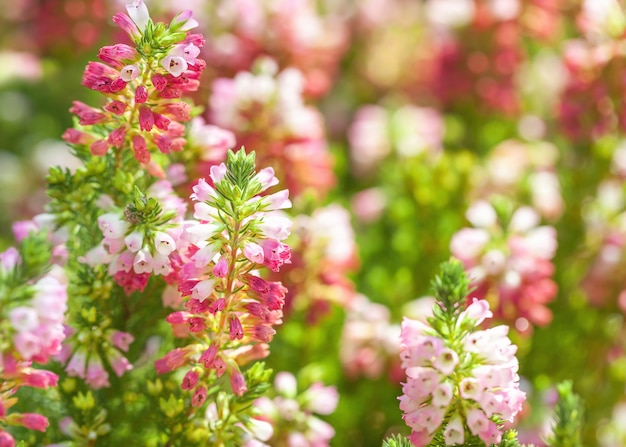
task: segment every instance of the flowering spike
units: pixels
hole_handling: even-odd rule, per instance
[[[91,62],[87,65],[82,81],[83,85],[104,95],[107,101],[100,110],[75,101],[71,111],[76,114],[83,128],[66,132],[64,139],[72,144],[89,145],[92,155],[103,156],[131,149],[136,160],[144,166],[148,173],[158,177],[165,176],[163,166],[156,164],[159,159],[152,160],[151,152],[158,151],[165,154],[182,150],[186,144],[183,122],[190,120],[190,106],[179,99],[184,93],[194,91],[199,87],[200,73],[206,65],[198,59],[204,39],[186,35],[194,22],[189,12],[184,12],[175,23],[175,28],[169,29],[162,24],[153,25],[144,1],[136,0],[127,5],[128,14],[116,14],[113,21],[132,36],[137,48],[124,44],[103,47],[97,55],[105,63]],[[116,155],[115,160],[119,166],[123,158]]]
[[[404,413],[404,420],[413,431],[410,438],[415,447],[425,447],[442,429],[446,445],[462,443],[469,434],[479,437],[488,445],[500,443],[502,435],[494,421],[512,421],[521,408],[525,395],[519,388],[518,363],[515,357],[516,348],[507,337],[508,327],[500,326],[485,330],[479,330],[477,325],[489,315],[488,305],[474,303],[466,311],[461,311],[469,283],[461,265],[457,260],[442,264],[441,274],[436,277],[433,284],[438,301],[428,325],[407,318],[403,321],[401,330],[402,347],[401,358],[407,377],[400,400],[400,408]],[[465,425],[470,431],[465,434]]]
[[[197,391],[204,384],[208,390],[214,378],[229,374],[233,392],[237,395],[246,394],[248,387],[239,367],[268,355],[267,344],[276,332],[272,326],[282,322],[282,309],[285,301],[286,289],[279,283],[265,280],[250,272],[268,263],[275,272],[289,260],[290,251],[288,246],[268,237],[287,238],[291,224],[288,219],[275,216],[266,210],[275,202],[285,208],[288,192],[281,192],[266,202],[259,194],[274,183],[273,171],[264,170],[260,176],[255,173],[254,153],[248,154],[242,150],[229,153],[227,162],[210,167],[210,180],[199,179],[190,197],[194,201],[195,221],[187,221],[183,238],[191,244],[185,255],[186,261],[180,270],[179,290],[185,300],[186,311],[179,311],[169,315],[166,320],[179,332],[181,324],[189,334],[193,334],[192,350],[201,354],[197,357],[191,357],[185,362],[194,372],[203,367],[205,374],[200,374],[191,406],[200,406],[204,401]],[[191,389],[190,378],[196,375],[189,372],[182,384],[185,389]],[[165,358],[157,362],[160,372],[169,370],[162,365]]]

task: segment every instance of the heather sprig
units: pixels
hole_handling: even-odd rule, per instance
[[[204,43],[202,35],[189,33],[197,24],[189,10],[181,12],[168,25],[153,22],[143,1],[137,0],[127,6],[128,14],[117,13],[112,20],[132,38],[135,47],[123,44],[102,47],[97,56],[102,62],[91,62],[87,65],[82,81],[83,85],[105,96],[105,105],[99,109],[75,100],[70,111],[78,117],[77,126],[66,131],[62,137],[69,143],[89,150],[94,155],[103,156],[113,149],[117,167],[127,160],[126,151],[130,151],[138,162],[145,166],[154,175],[164,177],[162,166],[150,162],[155,151],[165,154],[182,150],[186,143],[184,123],[191,118],[191,106],[180,99],[183,94],[198,89],[200,75],[206,64],[197,58]]]
[[[58,376],[50,371],[32,366],[36,363],[44,364],[61,349],[61,343],[65,336],[63,329],[67,307],[67,287],[65,275],[62,268],[58,266],[51,268],[50,259],[51,244],[44,232],[32,232],[22,240],[18,249],[11,247],[0,254],[0,407],[0,446],[15,446],[14,437],[4,429],[8,426],[21,426],[32,430],[45,431],[49,424],[47,417],[38,413],[10,411],[19,402],[15,392],[22,387],[46,389],[57,385]]]
[[[136,290],[143,291],[152,275],[161,275],[170,283],[177,281],[180,264],[180,256],[176,250],[180,247],[179,239],[182,232],[182,223],[185,217],[186,203],[176,195],[168,181],[159,181],[152,184],[144,195],[136,186],[131,201],[123,208],[112,206],[103,214],[98,217],[98,227],[102,232],[103,240],[86,254],[83,261],[90,265],[107,264],[109,273],[128,295]]]
[[[383,441],[383,447],[412,447],[412,443],[406,438],[399,435],[393,435],[392,437],[388,438]]]
[[[258,274],[256,270],[265,266],[277,272],[284,263],[290,263],[290,249],[282,241],[288,236],[291,222],[278,211],[290,207],[287,189],[264,196],[259,195],[278,183],[271,168],[262,169],[257,173],[254,166],[254,153],[248,154],[242,149],[236,153],[229,151],[227,163],[212,167],[209,180],[200,179],[193,189],[194,220],[187,222],[181,239],[188,241],[187,257],[181,269],[181,277],[178,289],[183,297],[185,310],[172,313],[166,318],[178,336],[188,338],[191,343],[170,351],[156,362],[157,372],[164,373],[183,367],[189,368],[182,380],[181,387],[191,393],[190,406],[197,408],[203,407],[208,398],[219,390],[212,387],[215,380],[226,374],[230,379],[232,394],[243,397],[248,390],[242,367],[252,361],[269,355],[268,343],[275,333],[273,326],[282,322],[282,310],[286,290],[280,283],[264,280]]]
[[[119,389],[120,382],[130,383],[126,372],[149,363],[155,332],[154,324],[164,315],[157,297],[157,311],[144,312],[155,305],[148,300],[161,294],[166,284],[175,289],[180,279],[180,269],[185,259],[188,242],[180,241],[187,204],[174,190],[172,182],[163,178],[171,163],[167,153],[182,150],[186,143],[184,122],[190,118],[191,105],[179,99],[183,94],[197,89],[204,62],[197,58],[204,39],[188,31],[197,25],[190,11],[183,11],[168,25],[153,22],[143,2],[139,0],[127,5],[128,14],[117,14],[113,19],[132,39],[134,46],[120,44],[102,48],[98,55],[102,62],[88,63],[82,84],[105,95],[105,105],[98,110],[75,101],[72,111],[78,116],[77,124],[63,135],[83,164],[73,170],[56,167],[51,169],[48,178],[48,194],[52,199],[48,207],[53,226],[66,234],[68,290],[70,301],[69,324],[61,332],[66,339],[62,348],[54,357],[66,371],[59,392],[65,411],[60,430],[77,445],[91,445],[95,442],[107,442],[120,431],[111,431],[111,424],[120,424],[118,407],[122,402],[106,398],[111,393],[101,388]],[[162,154],[152,161],[150,152],[154,149]],[[150,330],[138,331],[139,326]]]
[[[517,348],[507,337],[508,326],[499,326],[484,330],[478,328],[485,319],[493,317],[486,300],[475,300],[465,310],[463,305],[469,282],[459,261],[454,260],[441,266],[442,273],[433,281],[433,287],[437,300],[427,324],[406,317],[402,324],[402,350],[400,354],[407,378],[400,401],[400,407],[404,412],[403,418],[412,431],[409,438],[416,447],[428,446],[436,436],[442,437],[446,445],[461,445],[474,437],[488,445],[500,443],[502,436],[499,425],[504,421],[512,421],[521,408],[526,396],[519,388],[518,362],[515,356]]]

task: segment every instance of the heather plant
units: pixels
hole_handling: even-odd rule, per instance
[[[626,374],[624,222],[624,4],[618,0],[233,0],[187,3],[194,13],[169,0],[131,1],[116,1],[4,1],[0,18],[0,321],[0,446],[367,446],[623,446]]]
[[[412,431],[408,438],[392,437],[384,442],[382,446],[493,446],[520,446],[514,430],[504,431],[504,423],[513,421],[522,409],[527,394],[520,390],[519,364],[516,356],[517,348],[508,337],[509,326],[501,325],[480,330],[481,325],[493,316],[487,301],[475,299],[466,307],[467,295],[471,296],[470,281],[460,261],[454,259],[441,265],[440,271],[431,284],[436,301],[431,315],[426,322],[405,318],[402,324],[400,357],[406,374],[406,381],[399,399],[404,421]],[[580,434],[583,423],[583,408],[579,397],[573,394],[571,382],[565,382],[558,385],[559,401],[555,408],[553,433],[547,441],[549,446],[580,446]]]
[[[22,241],[22,250],[8,249],[2,256],[3,298],[6,302],[6,332],[2,353],[2,423],[43,431],[49,425],[45,415],[10,411],[17,400],[10,395],[21,386],[48,388],[59,382],[55,373],[31,368],[32,362],[47,363],[53,356],[63,370],[54,431],[37,443],[65,439],[65,445],[120,444],[131,435],[135,422],[148,407],[160,410],[142,425],[144,434],[154,430],[157,417],[167,421],[147,443],[175,445],[195,440],[204,445],[242,445],[265,436],[252,417],[256,414],[252,402],[266,390],[271,371],[251,362],[268,356],[268,344],[281,321],[286,289],[278,282],[266,281],[258,273],[264,266],[276,272],[290,260],[290,247],[282,242],[289,234],[291,222],[280,210],[291,207],[288,190],[260,195],[278,183],[272,168],[256,170],[254,153],[229,152],[226,163],[214,163],[207,178],[194,179],[190,203],[174,189],[177,182],[165,172],[186,176],[183,163],[173,172],[168,154],[181,151],[186,144],[184,122],[190,119],[191,105],[180,98],[183,92],[195,91],[204,62],[197,58],[203,37],[187,32],[198,25],[189,10],[176,15],[169,25],[153,22],[143,1],[127,5],[128,14],[115,14],[114,21],[133,39],[134,47],[125,44],[103,47],[98,54],[102,62],[88,63],[82,84],[104,95],[105,103],[100,109],[75,101],[70,111],[78,116],[75,125],[63,134],[83,164],[74,171],[53,167],[48,177],[49,211],[30,222],[19,222],[14,231]],[[138,388],[125,386],[136,367],[145,379]],[[146,382],[146,370],[164,374],[177,370],[181,376],[154,377]],[[190,164],[206,155],[203,148],[182,160]],[[159,359],[154,356],[172,341],[169,331],[178,339]],[[3,445],[14,445],[13,437],[3,429]],[[51,257],[57,265],[51,274],[46,274]],[[203,140],[205,147],[221,145]],[[123,393],[110,400],[116,388]],[[44,233],[43,223],[53,230]],[[186,214],[192,204],[193,216]]]

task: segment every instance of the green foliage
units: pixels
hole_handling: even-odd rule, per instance
[[[435,296],[449,319],[451,319],[464,309],[463,304],[469,292],[469,288],[470,282],[465,271],[463,264],[458,260],[454,258],[440,265],[440,273],[432,280],[431,287]]]
[[[383,446],[381,447],[413,447],[412,443],[406,438],[399,435],[394,435],[390,438],[388,438],[383,441]]]
[[[497,447],[524,447],[519,442],[517,436],[517,432],[514,430],[507,430],[503,435],[501,441]],[[470,436],[464,443],[463,445],[457,445],[454,447],[486,447],[484,442],[477,436]],[[443,437],[442,431],[435,436],[435,437],[427,447],[448,447]],[[487,446],[490,447],[494,447],[496,446]]]
[[[255,166],[255,152],[250,152],[248,155],[243,147],[241,149],[235,152],[229,149],[227,156],[226,169],[227,167],[226,177],[229,181],[239,187],[243,191],[247,190],[249,182],[254,176],[256,171]],[[250,196],[254,195],[259,191],[247,191],[246,195]]]
[[[507,430],[503,435],[502,439],[499,445],[499,447],[522,447],[517,437],[517,432],[514,430]],[[531,446],[526,446],[529,447],[533,447]]]
[[[584,412],[582,400],[573,390],[573,385],[571,381],[566,381],[557,385],[559,399],[555,409],[553,434],[548,438],[548,445],[551,447],[583,447],[581,435],[584,424]]]
[[[175,212],[162,213],[162,208],[157,199],[153,197],[147,197],[140,189],[135,186],[133,192],[132,200],[128,203],[124,209],[124,216],[126,220],[132,224],[137,225],[142,225],[147,228],[156,227],[167,228],[167,224],[174,216]]]
[[[17,281],[24,283],[33,278],[40,276],[45,273],[50,266],[51,252],[51,244],[45,231],[31,232],[28,237],[22,240],[19,250],[22,260],[18,268],[19,271]]]

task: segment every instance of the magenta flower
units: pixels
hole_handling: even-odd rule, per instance
[[[192,393],[191,406],[202,405],[212,380],[224,374],[228,374],[233,392],[239,396],[248,390],[240,368],[245,364],[268,355],[267,344],[275,333],[273,326],[281,323],[286,290],[280,283],[264,280],[254,271],[265,265],[276,271],[290,260],[290,248],[280,241],[288,236],[291,223],[284,217],[276,215],[274,210],[290,206],[287,190],[264,196],[260,195],[278,182],[272,169],[264,169],[254,174],[254,159],[241,150],[236,154],[230,151],[227,163],[211,166],[208,180],[201,179],[193,186],[194,220],[186,221],[175,248],[182,262],[179,272],[178,290],[185,301],[185,310],[172,313],[166,319],[181,337],[193,336],[193,343],[183,351],[173,350],[155,364],[159,373],[166,372],[189,364],[198,375],[198,380],[184,379],[183,386]],[[246,178],[237,178],[247,171]]]
[[[12,435],[7,432],[3,430],[0,430],[0,447],[15,447],[16,443],[16,442]]]
[[[45,416],[35,413],[23,413],[15,418],[16,423],[25,427],[26,428],[43,432],[45,431],[49,424],[47,419]]]
[[[141,45],[141,51],[124,44],[103,47],[97,55],[103,63],[91,62],[87,65],[82,81],[83,85],[104,95],[107,103],[100,109],[90,107],[76,100],[70,111],[78,116],[82,130],[69,129],[62,137],[70,144],[88,145],[93,155],[104,156],[111,151],[132,150],[136,160],[146,166],[151,160],[151,151],[155,150],[167,154],[173,151],[181,151],[186,142],[182,123],[190,119],[189,106],[178,99],[186,92],[194,91],[198,88],[200,75],[206,64],[197,57],[204,42],[203,38],[187,33],[196,22],[184,11],[172,24],[176,29],[168,30],[169,35],[156,38],[144,34],[154,32],[148,25],[151,21],[146,5],[140,0],[127,5],[128,15],[120,13],[114,16],[114,22],[129,34],[135,45]],[[142,37],[158,43],[154,49],[142,43]],[[162,170],[149,166],[149,173],[163,177]]]

